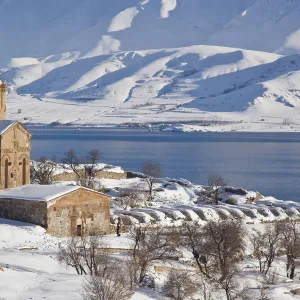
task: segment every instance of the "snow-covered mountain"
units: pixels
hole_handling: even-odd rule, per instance
[[[242,13],[238,15],[219,31],[211,36],[208,40],[209,44],[243,48],[271,52],[275,52],[283,54],[290,54],[300,51],[300,0],[257,0]]]
[[[1,45],[0,66],[8,62],[13,57],[31,57],[44,56],[73,51],[80,51],[82,55],[98,55],[117,50],[131,51],[181,47],[202,44],[208,44],[240,48],[271,52],[296,51],[300,49],[299,41],[300,17],[300,0],[156,0],[65,0],[61,1],[39,0],[0,0],[0,10],[1,14],[0,23],[2,41]]]
[[[154,122],[204,121],[245,122],[249,124],[236,129],[254,130],[253,124],[265,122],[258,130],[268,130],[285,123],[297,125],[300,106],[300,58],[299,54],[300,0],[148,0],[66,0],[62,1],[36,0],[0,0],[2,38],[0,60],[1,73],[0,78],[7,82],[9,87],[8,114],[10,118],[36,123],[113,124],[131,122],[139,123]],[[208,46],[193,46],[206,43]]]
[[[2,41],[1,46],[0,65],[9,61],[11,57],[38,56],[45,56],[72,51],[80,51],[82,55],[98,55],[107,53],[111,51],[122,50],[126,51],[181,47],[202,44],[214,33],[218,31],[227,23],[250,6],[255,0],[132,0],[64,0],[60,1],[42,0],[0,0],[0,10],[1,14],[0,23]]]

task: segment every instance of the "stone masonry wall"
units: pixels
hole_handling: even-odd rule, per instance
[[[29,184],[30,180],[30,145],[31,135],[22,125],[16,122],[12,125],[1,135],[0,152],[0,189],[12,188],[26,184]]]
[[[0,217],[19,221],[31,223],[45,227],[47,227],[47,203],[42,201],[27,200],[13,199],[4,199],[0,198]]]
[[[120,173],[104,171],[98,171],[96,177],[100,179],[102,178],[109,179],[126,179],[127,177],[126,173]],[[76,181],[76,177],[75,173],[62,173],[60,174],[54,175],[52,178],[53,181]]]
[[[81,229],[81,233],[88,232],[91,227],[94,227],[103,233],[109,233],[110,229],[110,200],[108,196],[84,189],[80,189],[48,202],[48,227],[47,231],[51,234],[59,236],[63,236],[78,235],[78,225]]]

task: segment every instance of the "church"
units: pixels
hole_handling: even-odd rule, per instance
[[[17,121],[6,120],[6,94],[7,92],[6,85],[0,81],[0,154],[0,190],[10,188],[16,187],[30,183],[30,146],[31,134],[22,124]]]
[[[1,165],[0,170],[0,218],[3,218],[31,223],[44,227],[48,233],[59,236],[80,235],[89,232],[90,229],[95,227],[104,234],[110,232],[110,198],[106,195],[102,193],[79,186],[53,185],[40,185],[30,184],[30,143],[32,135],[22,124],[17,121],[6,120],[6,85],[0,81],[0,86],[1,92],[0,97],[0,161]]]

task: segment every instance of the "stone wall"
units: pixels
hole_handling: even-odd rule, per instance
[[[30,145],[31,135],[22,125],[15,121],[1,136],[0,151],[0,189],[12,188],[15,187],[30,183]]]
[[[101,171],[97,172],[96,178],[102,179],[100,178],[111,179],[126,179],[127,177],[126,173],[120,173],[105,171]],[[75,181],[77,180],[76,175],[75,173],[71,173],[65,172],[67,173],[63,173],[55,175],[52,178],[53,181]]]
[[[6,96],[7,90],[6,86],[3,82],[1,83],[0,84],[0,120],[6,120]]]
[[[3,218],[14,220],[31,223],[45,227],[47,227],[47,203],[42,201],[32,200],[8,199],[0,198],[0,217]]]
[[[90,228],[94,227],[102,233],[110,233],[110,200],[108,196],[91,191],[82,188],[48,202],[48,226],[47,231],[52,234],[60,236],[78,235],[80,229],[80,233],[89,232]]]

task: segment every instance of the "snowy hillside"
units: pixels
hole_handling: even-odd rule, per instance
[[[220,31],[212,35],[207,42],[210,44],[258,50],[270,52],[275,52],[283,54],[290,54],[300,51],[300,2],[297,0],[257,0],[255,3],[231,21]]]
[[[29,0],[25,2],[18,0],[0,0],[0,27],[5,29],[2,33],[3,41],[0,56],[0,78],[8,84],[8,117],[30,123],[91,125],[164,122],[175,123],[173,130],[193,130],[300,131],[299,113],[300,81],[299,33],[300,23],[299,18],[300,0],[229,0],[225,2],[221,0],[130,0],[126,1],[112,0],[66,0],[62,2]],[[181,123],[202,122],[207,127],[179,127]],[[194,46],[201,44],[220,45],[216,46]],[[260,52],[252,50],[265,50]]]
[[[184,48],[123,52],[79,59],[77,53],[70,53],[33,60],[14,59],[14,67],[3,72],[0,77],[9,83],[8,110],[8,117],[32,123],[47,123],[58,122],[64,124],[110,124],[160,122],[198,121],[239,122],[243,119],[245,129],[255,129],[253,124],[264,118],[269,129],[283,124],[283,120],[288,117],[294,125],[298,124],[300,88],[299,74],[300,66],[300,54],[282,57],[274,54],[230,48],[207,46],[193,46]],[[232,130],[232,124],[226,130]]]
[[[258,50],[272,52],[285,47],[294,52],[299,50],[299,14],[300,4],[298,0],[200,0],[129,0],[125,1],[113,0],[83,0],[45,1],[31,0],[26,1],[18,0],[0,0],[0,9],[1,13],[0,24],[2,40],[6,42],[1,44],[0,66],[4,66],[14,57],[38,57],[73,51],[80,51],[81,55],[99,55],[118,50],[130,51],[135,50],[182,47],[200,44],[207,44]]]
[[[199,227],[213,220],[217,221],[239,219],[244,223],[246,238],[245,256],[238,266],[241,272],[237,282],[247,282],[251,290],[251,299],[262,299],[256,296],[259,282],[259,264],[253,253],[253,249],[249,239],[254,230],[263,231],[276,220],[299,219],[300,213],[300,203],[289,201],[281,201],[271,197],[265,198],[258,193],[239,188],[225,187],[221,189],[220,194],[223,201],[216,205],[210,204],[205,201],[206,190],[204,186],[195,185],[184,179],[179,180],[164,178],[156,182],[154,186],[154,201],[144,201],[140,196],[135,208],[125,208],[121,198],[120,191],[129,188],[138,189],[143,196],[143,191],[148,193],[148,187],[144,180],[139,178],[130,179],[100,179],[102,186],[106,188],[111,196],[111,220],[120,217],[127,230],[118,237],[115,232],[101,238],[100,246],[97,251],[104,251],[107,257],[118,263],[119,270],[123,270],[122,262],[129,261],[134,244],[132,234],[126,233],[132,226],[151,227],[152,231],[156,226],[169,226],[165,228],[180,228],[183,223],[192,225],[194,221]],[[83,282],[86,276],[77,275],[75,269],[58,262],[59,245],[65,247],[67,239],[49,235],[44,228],[36,225],[0,218],[0,299],[11,300],[38,299],[72,300],[83,299],[81,295]],[[150,289],[137,284],[129,300],[166,300],[162,293],[162,286],[166,279],[167,272],[173,269],[188,269],[196,273],[195,265],[189,248],[177,248],[178,258],[165,260],[154,260],[148,268],[146,273],[155,279],[155,287]],[[286,278],[285,253],[279,250],[271,269],[277,277],[272,283],[267,282],[272,297],[263,299],[285,300],[299,299],[297,295],[293,295],[291,290],[299,288],[299,273],[292,281]],[[225,299],[221,289],[212,288],[218,294],[214,299]],[[196,299],[204,299],[199,292]]]
[[[235,16],[241,13],[256,0],[227,0],[225,4],[224,0],[128,0],[124,1],[116,0],[83,0],[45,1],[31,0],[26,1],[18,0],[0,0],[0,9],[1,13],[0,24],[2,38],[6,42],[1,44],[0,66],[8,62],[12,57],[45,56],[72,51],[80,51],[82,56],[98,55],[118,50],[140,50],[188,46],[203,43],[214,33],[218,31]]]

